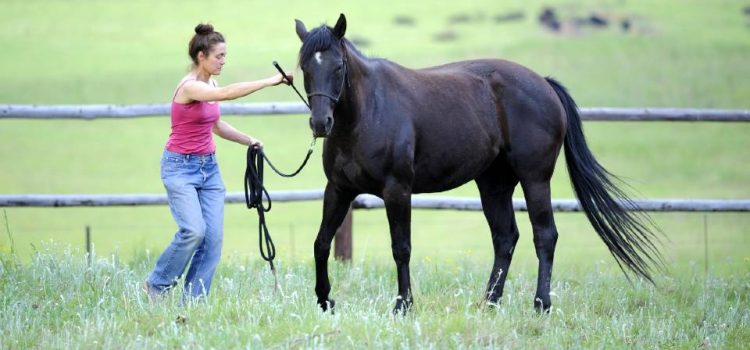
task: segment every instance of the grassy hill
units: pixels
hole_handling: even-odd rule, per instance
[[[348,36],[368,55],[386,58],[416,68],[467,58],[496,57],[513,60],[563,81],[581,106],[748,108],[750,65],[745,64],[750,50],[749,20],[740,1],[585,1],[511,2],[481,1],[446,3],[386,1],[374,8],[363,2],[332,1],[322,5],[301,1],[252,2],[142,1],[7,1],[0,16],[0,43],[6,52],[0,56],[0,103],[67,104],[109,103],[114,104],[167,102],[189,63],[185,48],[196,23],[209,21],[227,36],[229,57],[220,83],[257,79],[275,73],[270,62],[276,59],[289,70],[294,70],[299,42],[293,30],[293,18],[300,18],[311,28],[324,22],[333,23],[341,11],[348,16]],[[114,121],[42,121],[0,120],[0,193],[162,193],[157,161],[169,130],[168,117]],[[642,198],[750,198],[750,174],[740,165],[750,162],[750,125],[731,123],[654,123],[592,122],[585,125],[589,143],[599,160],[613,172],[626,178]],[[6,209],[17,250],[26,257],[40,241],[55,240],[81,247],[84,227],[91,224],[98,252],[130,256],[146,249],[161,250],[175,229],[166,207],[129,208]],[[421,211],[414,214],[414,251],[418,257],[437,250],[440,259],[476,251],[489,258],[489,234],[481,214]],[[226,117],[233,125],[262,139],[275,164],[291,169],[300,160],[310,138],[305,116]],[[308,258],[320,216],[320,202],[277,205],[267,217],[282,258]],[[384,211],[358,212],[355,218],[355,257],[391,259]],[[748,215],[725,214],[708,216],[716,257],[734,256],[741,259],[747,246]],[[569,249],[574,264],[581,249],[606,259],[608,254],[581,214],[559,214],[560,255]],[[698,248],[688,243],[703,236],[702,214],[659,214],[655,220],[676,244],[667,254],[692,257]],[[228,206],[226,218],[227,257],[244,257],[255,254],[255,216],[238,205]],[[241,191],[245,149],[225,141],[217,141],[221,168],[229,191]],[[291,180],[268,177],[270,190],[323,188],[325,181],[320,164],[320,144],[309,166],[300,176]],[[291,88],[275,87],[244,98],[238,102],[296,101]],[[519,213],[523,246],[518,249],[521,261],[536,265],[525,213]],[[566,171],[561,165],[553,179],[553,198],[573,198]],[[545,6],[553,6],[562,25],[560,33],[542,27],[537,19]],[[605,28],[574,24],[594,15],[609,21]],[[471,183],[450,193],[474,197],[476,189]],[[498,21],[509,14],[521,15],[519,20]],[[0,250],[9,251],[9,240],[0,239]],[[629,21],[629,30],[623,30],[622,22]]]
[[[391,318],[395,281],[385,214],[381,209],[354,213],[354,264],[332,264],[333,297],[340,303],[336,316],[319,314],[313,300],[312,242],[321,216],[321,202],[279,204],[266,216],[278,250],[281,292],[273,295],[270,276],[257,253],[257,217],[239,205],[227,206],[224,255],[209,302],[180,307],[178,292],[158,304],[150,305],[138,286],[176,229],[166,206],[122,208],[7,208],[0,217],[0,348],[340,348],[365,346],[372,348],[741,348],[750,341],[747,280],[750,269],[750,217],[746,214],[657,214],[652,216],[667,237],[662,248],[668,265],[654,288],[639,281],[629,285],[582,214],[557,214],[559,237],[552,288],[555,308],[549,317],[539,317],[530,310],[536,275],[536,260],[526,213],[516,213],[521,233],[502,306],[494,311],[478,306],[493,256],[488,229],[481,212],[414,211],[412,273],[416,308],[407,318]],[[736,0],[478,1],[446,2],[384,0],[376,3],[359,1],[215,1],[3,0],[0,12],[0,104],[119,104],[168,102],[177,83],[188,67],[187,43],[197,22],[210,22],[227,37],[229,56],[220,83],[259,79],[273,74],[272,60],[295,72],[298,41],[292,19],[299,18],[311,28],[323,22],[333,23],[342,11],[348,17],[348,35],[366,55],[387,58],[413,69],[467,58],[494,57],[516,61],[565,84],[580,106],[643,107],[750,108],[750,17],[747,2]],[[162,193],[158,161],[169,130],[168,117],[127,120],[63,121],[0,120],[0,193]],[[741,123],[586,122],[588,144],[602,164],[631,183],[638,198],[750,198],[750,125]],[[311,138],[305,115],[262,117],[225,117],[231,124],[263,140],[274,163],[288,170],[299,163]],[[245,149],[225,141],[217,141],[220,165],[228,191],[241,191]],[[267,176],[270,190],[323,188],[320,142],[308,167],[293,180]],[[277,86],[237,102],[297,101],[292,89]],[[558,167],[551,187],[554,198],[573,198],[566,169]],[[85,226],[90,224],[97,256],[89,266],[81,254]],[[537,17],[551,5],[561,26],[558,33],[540,25]],[[461,196],[477,195],[472,183],[448,193]],[[608,22],[606,27],[591,26],[591,17]]]

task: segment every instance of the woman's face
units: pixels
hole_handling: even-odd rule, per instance
[[[225,63],[226,51],[226,43],[218,43],[213,45],[208,55],[206,57],[201,51],[200,55],[199,60],[200,67],[207,72],[212,75],[220,75],[222,68]]]

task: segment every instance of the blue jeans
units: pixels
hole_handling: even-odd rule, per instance
[[[185,278],[184,288],[186,296],[197,298],[208,294],[213,276],[220,259],[223,236],[223,218],[225,189],[214,154],[208,155],[184,155],[164,150],[161,162],[161,177],[166,191],[171,212],[179,228],[172,241],[157,261],[155,269],[147,279],[152,288],[162,293],[174,287],[190,262],[190,267]]]

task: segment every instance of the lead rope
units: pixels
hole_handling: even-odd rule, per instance
[[[265,212],[271,211],[272,201],[263,183],[264,160],[267,162],[274,172],[283,177],[294,177],[305,167],[312,153],[317,139],[313,138],[306,155],[302,163],[296,171],[288,174],[284,173],[277,169],[263,151],[263,148],[257,148],[252,145],[248,146],[246,169],[244,179],[244,188],[246,204],[248,209],[256,208],[259,219],[259,227],[258,232],[260,253],[263,259],[268,262],[274,278],[274,292],[279,291],[278,279],[273,261],[276,255],[276,250],[265,221]],[[276,61],[272,61],[274,65],[282,75],[282,76],[295,91],[310,110],[309,105],[294,86],[292,82],[288,80],[286,74]],[[264,193],[268,204],[266,208],[263,203],[263,197]]]
[[[247,153],[247,165],[244,180],[244,185],[246,204],[248,209],[256,208],[259,219],[259,225],[258,232],[260,253],[263,259],[268,262],[274,277],[274,292],[279,291],[279,286],[276,271],[273,261],[276,255],[276,250],[265,220],[265,212],[269,212],[272,206],[272,202],[267,190],[263,184],[264,158],[275,173],[283,177],[292,177],[298,175],[307,163],[313,151],[317,139],[313,138],[306,155],[302,163],[296,171],[288,174],[282,172],[277,169],[266,155],[261,148],[249,146]],[[267,202],[267,206],[263,205],[263,200],[264,194]]]
[[[246,204],[248,209],[256,208],[259,220],[259,247],[262,258],[269,263],[274,279],[274,292],[278,291],[278,285],[277,276],[273,262],[276,254],[275,246],[273,242],[267,227],[264,214],[271,210],[271,201],[267,191],[263,185],[263,163],[262,150],[249,145],[247,153],[247,164],[244,181],[244,185]],[[268,208],[264,207],[263,202],[263,192],[268,200]],[[265,238],[265,251],[264,249],[263,238]],[[257,157],[260,153],[261,157]]]

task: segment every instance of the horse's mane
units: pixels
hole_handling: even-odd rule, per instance
[[[329,49],[333,46],[339,44],[339,40],[333,33],[333,28],[329,27],[324,24],[310,31],[306,35],[299,53],[299,64],[306,62],[312,58],[315,52],[325,51]],[[342,38],[341,41],[343,41],[349,51],[353,51],[356,55],[364,57],[354,45],[347,38]]]

